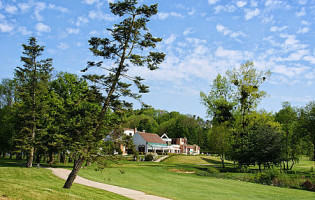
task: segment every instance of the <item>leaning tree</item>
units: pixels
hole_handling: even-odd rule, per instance
[[[84,162],[96,153],[102,143],[102,140],[111,128],[107,126],[112,123],[109,121],[112,120],[110,112],[120,113],[123,108],[132,106],[124,100],[129,97],[140,100],[141,96],[139,93],[149,93],[148,86],[141,83],[144,79],[139,76],[130,76],[127,73],[131,66],[147,67],[151,70],[157,69],[158,65],[162,63],[165,57],[165,53],[152,51],[162,39],[158,38],[152,36],[147,27],[150,18],[157,13],[157,4],[151,5],[138,5],[137,0],[125,0],[114,3],[109,3],[111,12],[115,15],[119,16],[122,20],[111,28],[107,29],[110,34],[110,38],[102,38],[92,37],[89,41],[90,49],[94,56],[100,57],[108,62],[106,65],[102,62],[88,62],[88,66],[82,71],[85,72],[92,68],[97,68],[104,71],[99,74],[87,74],[83,76],[94,84],[94,88],[101,91],[104,95],[101,111],[98,114],[95,127],[89,131],[91,135],[88,142],[84,141],[81,137],[76,137],[77,141],[73,143],[77,145],[73,169],[64,185],[64,188],[70,188],[79,170]],[[138,92],[132,92],[131,86],[134,85],[138,88]]]

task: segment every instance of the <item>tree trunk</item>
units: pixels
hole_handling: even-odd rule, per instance
[[[292,164],[290,168],[291,171],[295,163],[293,159],[292,160]]]
[[[65,161],[64,154],[61,152],[59,155],[59,159],[60,157],[59,161],[60,163],[64,163]]]
[[[221,155],[222,168],[225,168],[224,158],[224,154]]]
[[[70,189],[76,177],[84,162],[86,160],[84,156],[82,157],[80,157],[76,160],[75,160],[73,168],[66,181],[63,187],[63,188]]]
[[[54,159],[53,152],[51,151],[49,151],[49,163],[47,164],[51,165],[54,161]]]
[[[38,169],[40,166],[41,157],[40,154],[37,154],[36,160],[37,166]]]
[[[27,166],[27,168],[31,168],[32,167],[32,163],[34,158],[34,147],[31,147],[30,154],[28,157]]]
[[[91,161],[89,160],[87,160],[85,166],[90,166],[91,165]]]

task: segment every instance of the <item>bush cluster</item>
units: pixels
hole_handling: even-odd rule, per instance
[[[145,157],[145,161],[153,161],[157,159],[158,157],[158,155],[159,154],[150,152],[146,154]]]

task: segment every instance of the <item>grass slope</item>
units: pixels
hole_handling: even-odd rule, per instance
[[[216,199],[266,199],[273,199],[277,200],[286,199],[315,199],[315,193],[307,191],[275,187],[245,182],[241,181],[199,176],[195,174],[185,174],[173,172],[168,170],[176,169],[194,170],[196,166],[192,164],[146,163],[148,162],[143,162],[137,163],[133,162],[128,164],[124,164],[105,169],[102,173],[94,171],[93,167],[81,170],[80,175],[86,178],[97,181],[129,188],[143,191],[150,194],[176,199],[186,200],[195,199],[201,200]]]
[[[50,170],[44,169],[40,169],[32,168],[30,169],[16,165],[10,164],[6,164],[4,160],[0,160],[0,199],[4,195],[10,199],[25,199],[29,200],[34,199],[75,199],[106,199],[110,200],[114,199],[121,200],[129,199],[118,195],[94,188],[83,186],[78,184],[74,184],[70,190],[62,188],[64,181],[56,177],[52,174]]]

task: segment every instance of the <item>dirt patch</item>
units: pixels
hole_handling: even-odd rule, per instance
[[[171,169],[168,171],[179,173],[192,174],[197,172],[195,171],[190,171],[182,169]]]
[[[5,200],[3,199],[7,200],[10,199],[5,195],[0,195],[0,200]]]

